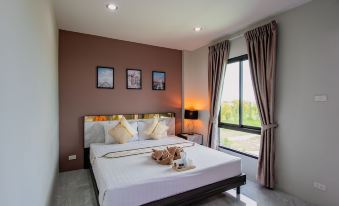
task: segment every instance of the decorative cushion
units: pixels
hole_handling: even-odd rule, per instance
[[[113,121],[108,124],[106,124],[104,125],[105,139],[105,144],[113,144],[117,143],[115,141],[109,133],[109,130],[115,127],[119,124],[119,121]]]
[[[138,124],[139,139],[142,140],[150,139],[150,136],[153,131],[157,125],[159,121],[158,119],[151,119],[147,120],[139,121]]]
[[[113,137],[109,134],[109,130],[117,126],[121,121],[117,121],[117,120],[104,125],[105,137],[105,144],[115,144],[117,143]],[[130,121],[126,121],[131,128],[132,128],[132,131],[134,134],[133,130],[136,131],[138,126],[137,121],[131,120]],[[138,141],[139,139],[137,134],[135,134],[128,142]],[[131,133],[130,131],[129,133]]]
[[[126,117],[122,117],[120,120],[120,124],[126,128],[129,133],[133,136],[138,134],[136,129],[133,128],[130,124],[125,118]]]
[[[133,136],[127,129],[126,129],[127,128],[120,123],[113,128],[109,129],[108,134],[114,139],[116,143],[121,144],[127,143]]]
[[[167,131],[169,128],[166,124],[165,122],[161,121],[157,123],[157,125],[153,131],[150,135],[151,138],[154,139],[160,139],[167,136]]]
[[[150,128],[152,123],[156,123],[154,122],[154,118],[150,119],[148,119],[138,120],[138,124],[139,140],[141,140],[150,139],[149,135],[145,135],[144,132],[144,131],[146,128]],[[164,122],[169,128],[167,131],[167,135],[175,135],[175,118],[170,118],[164,117],[166,118],[158,118],[156,119],[160,122]]]

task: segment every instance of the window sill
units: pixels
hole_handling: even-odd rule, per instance
[[[258,156],[257,156],[243,152],[233,149],[223,146],[219,145],[219,148],[227,150],[233,152],[243,155],[249,157],[256,159],[258,159]]]
[[[218,127],[221,128],[233,130],[249,133],[256,134],[261,134],[261,128],[247,126],[245,127],[246,126],[241,126],[235,125],[224,123],[219,122]]]

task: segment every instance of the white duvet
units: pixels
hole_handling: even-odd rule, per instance
[[[105,144],[91,144],[90,149],[90,157],[94,175],[99,189],[99,202],[101,206],[110,206],[117,205],[119,206],[140,205],[174,195],[206,185],[232,177],[236,176],[241,174],[241,163],[239,158],[196,144],[192,147],[183,148],[196,167],[195,169],[182,172],[175,171],[169,166],[159,165],[151,158],[149,153],[131,156],[115,158],[104,158],[102,156],[110,152],[114,152],[162,145],[179,143],[187,141],[180,138],[175,137],[171,137],[160,140],[148,140],[123,144],[103,145]]]

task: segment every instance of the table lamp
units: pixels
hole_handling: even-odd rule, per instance
[[[185,119],[191,120],[189,121],[191,126],[189,128],[188,134],[192,135],[194,132],[194,123],[193,121],[198,119],[198,111],[196,110],[185,110],[184,116],[184,120]]]

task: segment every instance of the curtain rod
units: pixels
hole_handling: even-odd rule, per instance
[[[242,33],[229,39],[228,40],[230,41],[240,38],[244,36],[244,33]]]
[[[233,37],[228,39],[230,41],[243,37],[244,37],[244,35],[247,31],[244,32],[239,34]],[[273,20],[271,21],[270,22],[270,23],[265,23],[268,24],[273,24],[271,23],[275,24],[277,23],[275,22],[277,21]],[[261,27],[260,25],[259,27]]]

